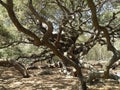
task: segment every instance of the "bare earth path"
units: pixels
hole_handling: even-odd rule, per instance
[[[46,69],[44,70],[40,69],[30,70],[29,72],[31,76],[30,78],[22,78],[18,71],[17,72],[14,68],[0,67],[0,90],[79,90],[79,87],[78,86],[80,85],[78,79],[75,77],[70,76],[66,76],[62,74],[58,73],[59,69]],[[117,82],[113,80],[108,80],[104,81],[104,83],[98,83],[90,86],[89,84],[88,86],[89,90],[120,90],[120,84]],[[120,72],[120,68],[119,68],[116,70]]]

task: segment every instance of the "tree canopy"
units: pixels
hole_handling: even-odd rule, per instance
[[[32,57],[34,55],[41,57],[45,57],[50,58],[54,56],[57,56],[65,65],[69,65],[74,67],[77,71],[78,76],[81,81],[83,87],[81,87],[85,90],[86,87],[81,70],[81,66],[79,65],[79,61],[82,57],[83,56],[88,55],[90,50],[96,45],[103,45],[107,47],[107,51],[108,51],[112,52],[109,62],[105,69],[105,75],[106,79],[109,74],[109,70],[112,64],[113,64],[120,59],[120,52],[114,43],[118,41],[119,41],[120,35],[120,7],[119,5],[120,1],[118,0],[0,0],[1,7],[0,14],[0,50],[1,48],[0,56],[1,58],[5,56],[6,55],[2,55],[8,51],[8,52],[7,56],[16,57],[27,55]],[[96,50],[100,49],[97,46]],[[24,47],[25,49],[22,48]]]

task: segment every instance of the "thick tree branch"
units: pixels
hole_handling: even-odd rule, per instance
[[[40,41],[39,37],[38,37],[33,33],[27,29],[22,26],[18,20],[14,12],[13,7],[13,0],[7,0],[7,2],[6,6],[3,7],[5,7],[7,11],[9,16],[13,23],[16,27],[18,30],[18,31],[22,32],[31,37],[34,39],[33,42],[33,44],[38,46],[42,44]],[[2,4],[2,3],[1,2],[1,4]]]
[[[5,7],[7,7],[7,4],[5,3],[1,0],[0,0],[0,4]]]
[[[92,18],[93,24],[97,30],[99,27],[99,25],[96,13],[96,7],[93,1],[94,0],[87,0],[88,4],[89,8],[90,7],[92,15]]]
[[[51,22],[46,20],[44,17],[40,16],[36,10],[34,8],[32,2],[32,0],[29,0],[29,8],[33,14],[36,18],[37,19],[38,19],[40,23],[45,23],[47,25],[48,29],[45,34],[43,38],[43,41],[47,41],[51,36],[53,31],[53,26]]]
[[[53,52],[53,53],[59,57],[64,63],[64,64],[68,64],[72,66],[77,70],[80,71],[78,70],[82,68],[74,62],[63,55],[55,46],[48,42],[47,42],[46,46],[50,48]],[[82,74],[80,73],[79,73],[80,75]]]
[[[72,66],[77,70],[77,74],[80,80],[82,85],[82,89],[85,90],[87,89],[86,85],[86,81],[85,83],[84,78],[82,74],[81,67],[77,64],[79,63],[76,63],[70,59],[64,56],[54,45],[48,42],[46,42],[46,46],[50,48],[53,52],[53,53],[59,57],[62,61],[64,64],[68,64]]]
[[[100,32],[103,31],[107,41],[108,50],[114,51],[114,48],[110,40],[111,40],[108,32],[106,28],[107,27],[103,27],[99,25],[97,17],[96,8],[94,3],[93,0],[87,0],[89,8],[90,8],[92,15],[91,15],[94,27]]]

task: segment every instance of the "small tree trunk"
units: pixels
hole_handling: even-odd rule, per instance
[[[81,86],[80,90],[82,89],[83,90],[87,90],[87,86],[85,81],[84,81],[83,77],[79,76],[78,77],[81,82]]]
[[[109,78],[109,70],[110,68],[106,66],[106,70],[104,72],[104,78],[107,79]]]
[[[82,71],[80,67],[79,67],[75,70],[77,70],[77,75],[79,79],[81,82],[81,89],[83,90],[87,90],[87,87],[86,82],[83,76]]]
[[[119,53],[115,53],[105,68],[104,77],[104,78],[108,79],[106,78],[109,78],[109,70],[115,62],[119,60],[120,58],[120,57]],[[116,52],[117,52],[117,51],[116,50]]]

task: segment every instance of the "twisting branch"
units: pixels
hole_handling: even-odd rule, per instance
[[[64,6],[61,4],[60,0],[56,0],[56,1],[58,5],[61,9],[62,11],[67,13],[69,16],[71,12],[68,10],[70,9],[68,9]]]
[[[5,7],[7,7],[7,4],[5,3],[1,0],[0,0],[0,4],[4,6]]]
[[[13,0],[7,0],[7,1],[6,5],[4,2],[4,5],[2,1],[1,0],[0,4],[4,6],[5,7],[7,11],[9,16],[13,23],[16,27],[18,30],[19,31],[24,33],[34,39],[33,42],[34,45],[38,46],[42,44],[40,41],[39,37],[38,37],[33,33],[32,32],[21,25],[16,16],[13,9]]]
[[[46,41],[51,37],[53,30],[53,26],[51,22],[47,20],[43,17],[38,14],[38,13],[34,8],[32,2],[32,0],[29,0],[29,8],[33,14],[36,18],[37,19],[38,19],[40,23],[45,23],[47,25],[48,29],[44,35],[43,40],[44,41]],[[44,42],[44,43],[45,43],[46,42]]]
[[[87,0],[89,8],[90,8],[92,14],[91,18],[92,17],[93,24],[97,30],[98,28],[99,30],[99,26],[98,19],[96,13],[96,7],[93,1],[94,0]]]
[[[104,37],[105,37],[107,42],[107,46],[108,50],[112,51],[113,53],[113,55],[111,59],[107,65],[105,69],[104,75],[106,79],[107,78],[109,77],[109,70],[111,66],[112,65],[117,61],[120,59],[120,51],[116,50],[116,48],[112,45],[110,35],[107,29],[107,27],[101,26],[99,24],[97,18],[96,12],[96,8],[94,3],[93,0],[87,0],[89,8],[90,8],[92,14],[92,18],[93,24],[97,30],[105,32],[104,33]],[[115,18],[113,14],[113,20]],[[112,21],[108,22],[111,23],[111,22]]]
[[[102,31],[103,31],[107,41],[108,50],[114,51],[114,48],[110,40],[111,40],[108,32],[106,28],[107,27],[100,26],[98,22],[96,11],[96,8],[94,3],[93,0],[87,0],[89,8],[90,8],[92,14],[91,18],[92,17],[93,24],[95,28],[101,32]]]

